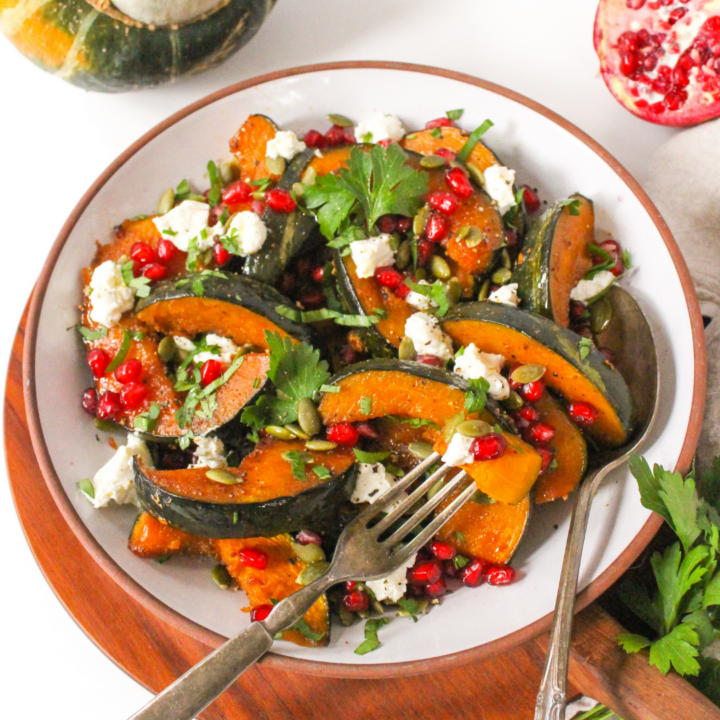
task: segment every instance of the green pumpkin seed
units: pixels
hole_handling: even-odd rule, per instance
[[[291,423],[283,426],[292,433],[294,437],[299,439],[306,440],[310,440],[311,436],[303,431],[299,424],[295,423]]]
[[[491,284],[490,281],[486,279],[482,284],[479,291],[478,296],[478,301],[486,300],[489,296]]]
[[[291,547],[296,556],[304,562],[308,564],[325,561],[326,557],[322,548],[318,545],[311,543],[304,545],[295,541],[291,541]]]
[[[317,175],[315,168],[309,165],[301,177],[301,182],[305,185],[314,185]]]
[[[393,252],[397,252],[399,248],[401,242],[399,234],[395,232],[393,232],[389,239],[388,243]]]
[[[121,265],[128,263],[130,259],[127,255],[123,254],[116,262],[116,264]]]
[[[269,157],[265,157],[265,164],[268,170],[271,175],[282,175],[285,171],[286,166],[286,162],[284,158],[280,157],[274,158]]]
[[[157,208],[157,215],[163,215],[169,212],[173,207],[175,199],[175,193],[172,188],[168,188],[161,196]]]
[[[441,479],[434,484],[426,494],[426,497],[428,501],[432,499],[442,488],[444,485],[444,480]]]
[[[451,270],[445,259],[438,255],[434,255],[431,261],[431,272],[434,277],[441,279],[448,279],[451,275]]]
[[[221,564],[218,564],[213,567],[212,573],[212,577],[217,586],[225,591],[230,588],[232,584],[232,578],[225,566]]]
[[[413,219],[413,231],[415,236],[419,237],[424,234],[425,228],[430,215],[430,209],[428,205],[424,205],[418,212]]]
[[[310,440],[305,444],[305,448],[308,450],[320,452],[326,452],[335,449],[337,446],[337,444],[329,441],[323,440]]]
[[[177,346],[172,336],[165,336],[160,342],[158,346],[158,355],[163,363],[167,363],[171,362],[177,354]]]
[[[476,438],[486,435],[492,432],[492,426],[481,420],[468,420],[461,423],[457,426],[457,433],[465,437]]]
[[[295,182],[292,186],[292,191],[297,197],[301,197],[305,191],[305,185],[300,182]]]
[[[408,445],[408,449],[410,453],[419,458],[424,460],[428,458],[433,452],[433,448],[430,443],[422,442],[413,442]]]
[[[412,259],[411,243],[406,240],[401,243],[397,250],[395,264],[398,269],[403,270],[408,267]]]
[[[510,270],[506,268],[500,268],[493,273],[492,278],[493,282],[499,285],[503,285],[509,282],[512,278],[512,274]]]
[[[354,126],[354,122],[345,116],[340,114],[331,113],[326,116],[330,123],[344,128]]]
[[[415,272],[415,276],[418,281],[427,279],[427,273],[425,269],[426,268],[418,268]]]
[[[512,268],[512,263],[509,252],[508,252],[507,248],[503,248],[501,254],[501,260],[503,267],[509,270]]]
[[[330,565],[327,561],[319,561],[311,563],[299,573],[296,582],[301,585],[304,586],[308,585],[316,580],[326,572]]]
[[[521,396],[516,392],[511,390],[509,396],[502,403],[504,408],[511,411],[516,410],[523,406],[523,400]]]
[[[466,167],[469,174],[473,181],[477,184],[482,187],[484,186],[484,176],[482,171],[475,165],[471,163],[466,163]]]
[[[308,398],[301,398],[298,402],[298,421],[301,429],[311,437],[318,434],[322,428],[322,420],[315,404]]]
[[[515,383],[524,384],[534,382],[542,378],[545,373],[545,369],[543,366],[536,364],[525,364],[515,369],[511,374],[511,378]]]
[[[611,302],[608,297],[603,297],[589,306],[590,320],[590,325],[593,333],[598,334],[604,331],[608,326],[612,320],[613,316],[613,307]]]
[[[230,159],[219,163],[218,168],[221,180],[226,184],[232,182],[240,177],[240,165],[236,158],[232,158]]]
[[[265,432],[269,435],[275,438],[282,440],[289,440],[293,439],[294,435],[288,429],[279,426],[269,425],[264,428]]]
[[[398,352],[398,356],[400,360],[414,360],[416,356],[416,352],[415,350],[413,341],[409,337],[405,336],[402,340],[399,347]]]
[[[458,426],[465,420],[464,412],[460,412],[450,417],[447,420],[442,432],[443,440],[447,443],[449,443]]]
[[[109,420],[102,419],[95,417],[97,418],[93,418],[93,423],[96,429],[106,432],[111,432],[116,431],[120,429],[118,425],[114,422]]]
[[[240,483],[241,481],[239,477],[227,471],[220,469],[210,469],[205,473],[207,478],[212,481],[227,485],[235,485]]]
[[[467,233],[464,236],[464,240],[467,247],[472,248],[477,246],[483,242],[484,238],[481,230],[476,226],[469,226]]]
[[[468,225],[460,227],[455,236],[457,241],[461,241],[465,239],[470,232],[471,226]]]
[[[359,619],[356,613],[348,611],[341,605],[339,609],[339,613],[341,624],[345,627],[350,627]]]
[[[210,265],[213,259],[213,251],[209,248],[201,253],[199,257],[200,257],[200,261],[202,265],[206,266]]]
[[[420,165],[425,168],[432,169],[442,167],[446,165],[446,159],[441,156],[432,154],[424,157],[420,161]]]
[[[481,505],[490,504],[494,504],[496,501],[478,489],[476,492],[474,492],[470,499],[471,501]]]
[[[463,290],[462,285],[456,277],[452,277],[447,284],[446,291],[446,295],[448,302],[451,306],[457,305],[461,298]]]

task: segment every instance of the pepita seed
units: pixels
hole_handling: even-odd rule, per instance
[[[399,248],[401,240],[399,234],[395,232],[393,232],[388,243],[392,251],[396,253]]]
[[[402,340],[399,347],[398,352],[398,356],[400,360],[414,360],[416,356],[416,353],[412,339],[406,336]]]
[[[477,504],[494,504],[496,501],[478,489],[471,497],[471,501]]]
[[[461,423],[457,426],[457,432],[465,437],[477,438],[488,434],[492,432],[492,426],[481,420],[468,420]]]
[[[124,254],[120,256],[116,262],[116,264],[121,265],[128,263],[131,259],[126,255]]]
[[[345,627],[350,627],[357,621],[358,617],[356,613],[348,611],[341,605],[339,609],[339,613],[341,624]]]
[[[515,369],[511,374],[511,378],[515,383],[524,384],[534,382],[541,379],[545,373],[545,367],[537,364],[525,364]]]
[[[401,243],[397,251],[395,264],[398,269],[403,270],[409,265],[412,259],[411,244],[410,242],[406,240]]]
[[[374,599],[371,601],[371,605],[375,613],[382,615],[385,611],[385,609],[381,603],[378,600]]]
[[[499,285],[503,285],[509,282],[512,278],[512,274],[510,270],[506,268],[500,268],[493,273],[492,278],[493,282]]]
[[[463,290],[462,285],[457,277],[453,277],[447,282],[446,297],[451,307],[457,305],[461,298]]]
[[[442,488],[444,485],[444,480],[440,479],[430,489],[426,494],[426,497],[428,501],[432,499]]]
[[[293,423],[283,426],[292,433],[294,437],[299,439],[306,440],[310,440],[311,436],[304,432],[301,428],[297,423]]]
[[[280,157],[275,158],[265,157],[265,164],[268,170],[271,175],[282,175],[285,171],[286,166],[286,162],[284,158]]]
[[[157,215],[163,215],[169,212],[173,208],[175,197],[175,193],[173,188],[168,188],[161,196],[158,203],[157,210]]]
[[[501,254],[501,260],[503,267],[510,270],[512,267],[512,263],[509,252],[508,252],[507,248],[503,248]]]
[[[467,247],[472,248],[477,246],[483,242],[484,238],[481,230],[476,226],[470,226],[467,234],[465,235],[464,240]]]
[[[305,190],[305,185],[300,182],[295,182],[292,186],[292,190],[295,195],[300,197],[304,194]]]
[[[162,339],[158,345],[158,355],[163,363],[170,363],[176,355],[177,351],[177,346],[172,336],[167,336]]]
[[[308,564],[299,574],[296,580],[297,583],[303,586],[308,585],[320,577],[326,572],[330,565],[327,561],[319,561]]]
[[[480,186],[484,188],[484,175],[482,171],[475,165],[471,163],[466,163],[466,167],[469,174],[473,181]]]
[[[345,116],[340,114],[331,113],[326,116],[329,121],[334,125],[342,127],[354,127],[354,122]]]
[[[256,191],[251,194],[251,197],[255,200],[259,200],[264,201],[265,197],[265,192],[263,191]]]
[[[427,277],[427,273],[425,269],[425,268],[420,267],[422,268],[418,268],[415,272],[415,276],[418,281],[421,280],[425,280]]]
[[[511,390],[509,396],[502,403],[504,408],[511,411],[516,410],[523,406],[523,400],[521,396],[515,391]]]
[[[443,440],[447,443],[449,443],[458,426],[465,420],[464,412],[459,412],[452,416],[447,420],[442,432]]]
[[[431,272],[434,277],[441,279],[448,279],[451,275],[451,270],[445,259],[438,255],[434,255],[431,261]]]
[[[425,168],[432,169],[442,167],[446,165],[446,159],[442,156],[431,154],[420,159],[420,165]]]
[[[467,225],[460,227],[456,234],[456,240],[461,241],[465,239],[470,232],[472,226]]]
[[[219,469],[211,469],[205,472],[207,478],[212,481],[227,485],[235,485],[241,482],[240,478],[233,474],[225,470]]]
[[[304,562],[309,564],[318,562],[325,561],[326,557],[324,551],[319,545],[312,543],[304,545],[295,541],[291,541],[291,547],[296,556]]]
[[[218,564],[213,567],[212,573],[212,577],[217,586],[222,589],[225,590],[229,589],[232,584],[232,578],[225,566],[221,564]]]
[[[305,185],[314,185],[317,175],[315,168],[309,165],[301,177],[301,182]]]
[[[298,402],[298,422],[301,428],[307,435],[311,437],[318,434],[322,428],[322,421],[316,406],[310,398],[301,398]]]
[[[308,450],[320,452],[326,452],[335,449],[337,446],[337,444],[326,440],[310,440],[306,442],[305,447]]]
[[[603,297],[589,306],[590,319],[590,323],[593,333],[598,334],[604,331],[608,326],[612,320],[613,316],[613,306],[611,301],[607,297]]]
[[[413,219],[413,231],[415,236],[419,237],[424,234],[425,228],[430,215],[430,209],[428,205],[424,205],[418,212]]]
[[[419,458],[424,460],[428,458],[433,452],[433,448],[430,443],[422,442],[413,442],[408,445],[408,449],[410,453]]]
[[[284,427],[279,426],[269,425],[264,428],[265,432],[272,437],[282,440],[290,440],[294,438],[293,434],[289,430]]]
[[[482,284],[479,291],[478,296],[478,301],[486,300],[489,296],[491,284],[489,279],[486,279]]]
[[[234,181],[240,177],[240,168],[239,163],[236,158],[231,158],[231,159],[221,162],[218,167],[219,173],[223,183],[227,184]]]
[[[210,265],[213,259],[213,252],[210,248],[200,253],[200,261],[202,265],[206,266]]]

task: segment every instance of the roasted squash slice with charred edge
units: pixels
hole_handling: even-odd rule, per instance
[[[266,116],[258,114],[250,115],[229,142],[229,149],[237,159],[240,166],[240,176],[243,181],[250,182],[268,178],[274,181],[278,180],[280,176],[271,174],[265,162],[268,141],[274,139],[279,129],[271,119]]]
[[[441,320],[442,329],[450,336],[457,347],[466,346],[473,342],[481,351],[502,355],[509,364],[538,364],[546,369],[543,382],[563,396],[567,402],[582,401],[590,403],[598,412],[597,421],[586,430],[597,442],[607,446],[618,446],[623,444],[631,431],[634,417],[633,404],[628,388],[622,376],[594,346],[581,346],[582,338],[576,334],[543,317],[511,306],[489,302],[460,304]]]
[[[357,422],[390,415],[429,420],[442,428],[449,418],[464,411],[466,393],[468,386],[462,378],[444,370],[412,362],[395,360],[371,360],[348,367],[329,381],[340,388],[340,392],[324,394],[318,409],[326,426],[342,422]],[[532,447],[510,432],[503,431],[508,444],[504,455],[496,460],[474,463],[462,467],[484,493],[501,502],[518,503],[526,496],[539,475],[542,460]],[[437,443],[437,450],[444,449],[440,432],[427,430],[426,438]],[[496,424],[497,418],[486,409],[484,419]],[[363,412],[363,398],[370,398],[370,410]]]
[[[566,200],[552,206],[533,222],[525,239],[513,273],[513,281],[518,283],[518,294],[523,302],[523,307],[553,320],[564,327],[569,327],[570,293],[592,267],[593,263],[588,245],[594,241],[594,214],[592,201],[579,194],[575,194]]]

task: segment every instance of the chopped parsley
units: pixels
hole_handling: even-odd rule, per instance
[[[134,429],[143,432],[153,432],[156,428],[161,409],[159,404],[155,402],[152,402],[148,411],[136,416],[133,423]]]
[[[463,146],[457,155],[457,160],[462,163],[466,162],[466,161],[481,138],[494,124],[487,118],[481,125],[472,132]]]
[[[103,338],[107,337],[108,332],[108,328],[104,327],[99,328],[94,330],[81,325],[76,326],[82,336],[84,340],[92,342]]]
[[[370,415],[372,408],[372,397],[366,396],[362,396],[360,400],[360,408],[361,412],[365,415]]]
[[[465,405],[465,410],[469,413],[480,413],[485,407],[487,399],[487,393],[489,389],[489,382],[483,377],[478,379],[472,379],[468,380],[469,389],[466,394]]]
[[[435,139],[441,139],[443,136],[441,127],[432,127],[429,132],[431,136]]]
[[[121,266],[121,274],[125,285],[130,288],[134,289],[137,297],[142,298],[148,297],[150,293],[150,279],[142,276],[135,278],[133,272],[134,262],[131,260]]]
[[[580,199],[566,199],[558,202],[559,207],[568,207],[569,214],[575,216],[579,216],[580,212]]]
[[[123,329],[123,338],[121,342],[120,348],[108,366],[105,371],[108,374],[112,373],[125,359],[131,346],[132,340],[132,334],[127,329]]]
[[[210,160],[207,166],[207,171],[211,186],[207,199],[210,206],[214,207],[220,204],[222,197],[222,186],[217,167],[214,161]]]
[[[331,472],[327,468],[322,465],[316,465],[312,467],[312,471],[316,474],[318,478],[322,479],[326,479],[331,476]]]
[[[455,121],[459,120],[462,116],[464,112],[464,109],[456,109],[454,110],[446,111],[446,115],[449,120]]]
[[[437,307],[429,308],[424,312],[430,313],[438,317],[444,317],[450,308],[450,304],[447,295],[447,286],[438,279],[431,285],[426,285],[414,282],[407,277],[404,282],[412,290],[428,298]]]
[[[303,481],[307,481],[306,466],[307,464],[312,461],[312,457],[308,454],[296,451],[290,451],[283,453],[282,457],[291,464],[292,474],[294,478]]]
[[[373,453],[360,450],[361,449],[354,448],[353,452],[359,462],[369,464],[374,464],[384,460],[390,456],[390,451],[384,451]]]
[[[305,324],[323,321],[332,319],[338,325],[349,327],[370,327],[379,322],[380,317],[376,315],[351,315],[327,308],[310,311],[301,311],[285,305],[280,305],[275,307],[275,311],[280,315],[289,319],[295,322],[300,322]]]
[[[378,632],[379,628],[391,622],[389,618],[377,618],[366,621],[364,633],[366,639],[354,650],[355,654],[362,655],[366,654],[379,648],[381,644],[378,638]]]
[[[581,361],[585,360],[588,356],[594,344],[591,339],[582,337],[578,343],[578,351],[579,357]]]
[[[78,482],[78,488],[86,495],[93,500],[95,497],[95,492],[93,484],[90,479],[83,479]]]

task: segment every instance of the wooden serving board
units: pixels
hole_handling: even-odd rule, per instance
[[[26,421],[22,382],[22,357],[26,312],[15,337],[6,384],[4,437],[9,477],[17,512],[30,547],[49,584],[72,617],[101,650],[134,679],[153,692],[160,691],[208,653],[212,649],[159,619],[125,592],[99,567],[73,534],[53,502],[35,458]],[[331,716],[353,719],[365,718],[454,720],[473,717],[485,720],[519,720],[532,717],[548,639],[543,635],[502,654],[436,673],[383,680],[337,679],[284,672],[260,665],[250,669],[201,716],[205,720],[324,720]],[[605,703],[626,720],[720,720],[720,710],[676,675],[662,676],[642,654],[627,656],[613,640],[623,628],[594,603],[577,616],[570,670],[569,696],[584,693]],[[61,555],[73,557],[77,571],[70,578],[55,560]],[[72,581],[82,577],[82,587]],[[117,620],[107,624],[107,616]]]

